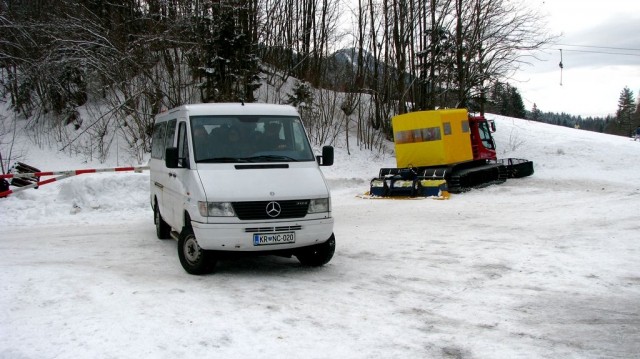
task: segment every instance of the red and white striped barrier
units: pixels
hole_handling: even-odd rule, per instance
[[[87,169],[64,171],[56,171],[42,172],[26,173],[8,174],[0,175],[0,179],[5,179],[27,177],[37,177],[59,175],[56,177],[41,181],[11,190],[12,189],[0,193],[0,198],[5,197],[13,193],[19,192],[30,188],[34,188],[66,178],[78,175],[90,173],[117,172],[133,171],[138,172],[149,169],[149,166],[139,166],[135,167],[121,167],[97,169]]]
[[[42,172],[26,173],[6,174],[0,175],[0,179],[5,179],[27,177],[37,177],[57,175],[68,175],[72,176],[90,173],[113,172],[136,171],[136,172],[149,169],[149,166],[139,166],[135,167],[118,167],[114,168],[92,169],[87,169],[64,171],[56,171]]]
[[[42,185],[50,183],[66,178],[73,176],[72,174],[67,174],[58,177],[52,178],[28,185],[11,190],[12,189],[2,192],[0,192],[0,198],[7,197],[8,195],[28,189],[41,186]]]

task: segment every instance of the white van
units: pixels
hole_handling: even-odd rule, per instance
[[[227,254],[271,254],[296,257],[303,265],[318,266],[326,264],[334,254],[335,242],[329,189],[319,166],[330,166],[333,162],[333,147],[323,146],[321,157],[314,155],[298,113],[294,107],[283,105],[227,103],[185,105],[160,114],[156,117],[153,133],[150,165],[150,197],[158,239],[172,238],[178,239],[178,254],[183,268],[190,274],[201,274],[213,271],[217,259]]]

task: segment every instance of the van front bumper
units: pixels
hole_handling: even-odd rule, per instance
[[[206,250],[235,251],[272,251],[292,249],[304,247],[325,242],[333,232],[334,218],[325,218],[303,221],[275,222],[259,222],[224,224],[220,223],[216,224],[195,222],[192,221],[192,227],[198,243],[200,247]],[[294,243],[272,243],[258,245],[254,243],[254,235],[259,234],[285,234],[288,239],[292,232],[295,237]]]

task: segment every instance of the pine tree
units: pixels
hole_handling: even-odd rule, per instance
[[[497,81],[493,85],[489,94],[489,100],[486,106],[486,111],[502,115],[507,116],[525,119],[526,117],[526,109],[518,89],[510,84]]]
[[[205,66],[200,68],[200,75],[205,79],[202,89],[202,98],[204,102],[254,101],[253,93],[260,85],[258,76],[259,70],[259,60],[257,56],[257,46],[255,42],[255,24],[250,21],[253,9],[248,5],[222,4],[211,5],[211,15],[205,13],[201,20],[206,26],[203,35],[206,39],[203,47]]]
[[[510,112],[508,115],[518,118],[525,119],[526,117],[526,110],[521,96],[518,89],[515,87],[511,87],[510,90],[509,103],[510,101]]]
[[[301,81],[297,81],[292,89],[292,93],[288,94],[285,103],[290,104],[295,107],[309,107],[312,105],[314,98],[310,85]]]
[[[540,121],[541,119],[541,112],[537,106],[537,105],[538,104],[534,103],[532,108],[531,115],[531,120],[536,121]]]
[[[618,109],[616,112],[616,119],[622,131],[626,132],[626,135],[631,135],[633,127],[633,116],[635,112],[636,108],[635,100],[633,92],[627,86],[621,91],[618,103]]]
[[[640,126],[640,93],[637,99],[635,111],[633,118],[633,127],[637,127]]]

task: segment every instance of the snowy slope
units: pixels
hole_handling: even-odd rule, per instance
[[[175,241],[157,241],[148,200],[148,173],[91,174],[74,177],[0,199],[0,358],[173,358],[177,357],[274,358],[632,358],[640,354],[640,220],[640,167],[632,160],[640,155],[640,144],[629,139],[491,115],[496,121],[499,156],[533,159],[536,173],[530,177],[453,196],[448,200],[364,200],[355,196],[368,190],[368,182],[381,167],[395,166],[394,157],[351,149],[352,156],[337,148],[335,166],[322,169],[331,184],[337,246],[335,258],[323,268],[302,268],[295,259],[269,257],[220,262],[215,274],[197,277],[186,274],[178,261]],[[25,162],[44,170],[98,167],[31,148]]]

